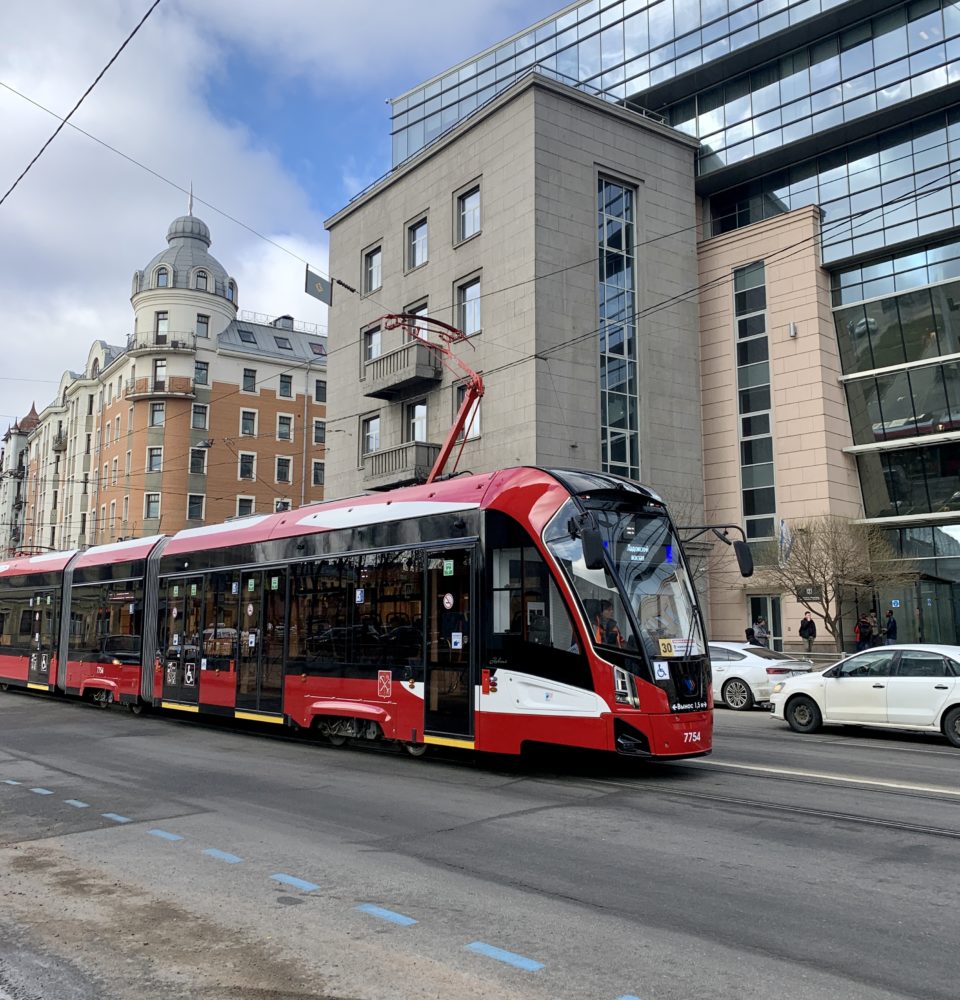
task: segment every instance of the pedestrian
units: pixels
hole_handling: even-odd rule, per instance
[[[762,616],[757,618],[754,624],[754,629],[756,644],[763,647],[769,647],[769,632],[764,618]]]
[[[816,625],[809,610],[804,615],[799,627],[799,636],[806,642],[806,652],[810,653],[813,649],[813,643],[817,635]]]
[[[870,623],[872,631],[871,641],[870,645],[877,646],[883,644],[883,633],[880,626],[877,615],[876,610],[871,610],[868,615],[868,619]]]
[[[866,613],[862,613],[858,621],[854,631],[857,651],[862,651],[870,647],[873,636],[873,629]]]
[[[885,630],[885,645],[892,645],[897,643],[897,632],[898,626],[892,609],[888,609],[886,613]]]
[[[752,627],[748,627],[745,629],[746,645],[759,646],[762,644],[756,639],[755,631]]]

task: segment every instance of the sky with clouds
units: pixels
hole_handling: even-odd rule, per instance
[[[169,221],[186,211],[187,197],[155,173],[186,189],[192,183],[198,201],[194,210],[212,228],[212,252],[238,281],[243,309],[324,324],[325,308],[303,293],[303,258],[324,270],[328,248],[322,221],[390,167],[388,99],[563,7],[561,0],[479,0],[469,5],[440,0],[270,0],[163,1],[70,121],[131,159],[127,159],[67,125],[0,209],[0,424],[25,415],[34,399],[39,411],[55,394],[63,370],[82,368],[93,339],[122,344],[133,327],[129,297],[131,276],[161,250]],[[5,192],[59,123],[49,112],[65,116],[148,8],[150,0],[4,0],[0,5],[0,193]],[[280,250],[209,206],[220,210],[293,253]]]

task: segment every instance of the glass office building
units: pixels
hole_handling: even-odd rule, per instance
[[[400,165],[528,72],[537,71],[644,114],[660,115],[666,123],[698,140],[696,194],[703,200],[703,238],[728,233],[806,206],[820,207],[820,258],[830,277],[834,318],[865,517],[888,523],[897,549],[916,561],[932,586],[948,588],[953,606],[953,581],[960,578],[960,197],[960,1],[926,0],[898,3],[857,0],[584,0],[392,100],[393,166]],[[612,407],[602,385],[604,461],[611,468],[633,468],[630,401]],[[600,273],[598,327],[608,326],[609,277]],[[765,509],[752,512],[757,530],[772,528],[776,513]],[[960,611],[938,633],[954,640],[960,632]],[[597,211],[602,244],[609,213],[601,193]],[[628,375],[636,361],[628,351],[616,364]],[[609,338],[600,338],[601,361],[610,365]],[[626,422],[615,426],[610,414],[626,408]]]

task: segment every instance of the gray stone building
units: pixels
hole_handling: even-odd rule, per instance
[[[453,350],[485,379],[486,393],[470,421],[460,469],[479,471],[515,464],[606,469],[637,478],[683,503],[692,520],[702,517],[703,488],[697,300],[686,294],[698,284],[694,182],[695,142],[652,116],[612,104],[534,73],[516,82],[473,116],[407,161],[328,220],[331,274],[356,287],[360,294],[336,293],[329,317],[328,493],[344,495],[412,482],[428,472],[462,399],[463,380],[440,365],[431,351],[402,331],[384,329],[383,314],[415,311],[453,324],[468,337]],[[671,303],[645,315],[644,302]]]

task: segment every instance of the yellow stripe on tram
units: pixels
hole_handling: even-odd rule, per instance
[[[49,686],[44,684],[28,683],[27,686],[28,689],[42,691],[46,692],[49,690]]]
[[[262,714],[253,712],[235,711],[235,719],[279,724],[283,724],[284,720],[282,716]]]
[[[169,709],[193,713],[199,713],[199,705],[183,704],[179,703],[162,701],[160,706],[164,709]]]
[[[475,742],[472,740],[459,739],[431,736],[424,736],[423,741],[425,744],[429,744],[456,748],[471,749],[475,749]]]

